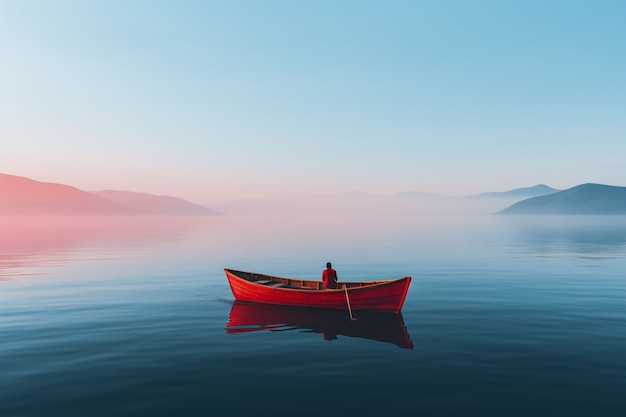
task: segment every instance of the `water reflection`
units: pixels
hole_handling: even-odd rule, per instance
[[[302,330],[322,334],[325,340],[333,340],[343,336],[367,339],[394,344],[402,348],[412,349],[413,345],[406,328],[401,314],[380,313],[361,311],[355,314],[356,320],[351,320],[348,312],[307,308],[291,307],[270,305],[239,301],[235,301],[231,309],[227,326],[225,331],[230,334],[260,331],[273,331]]]
[[[94,247],[102,254],[107,247],[140,248],[169,241],[182,239],[197,221],[193,218],[173,217],[104,216],[100,217],[83,216],[0,216],[0,279],[31,274],[25,269],[64,264],[81,257],[77,254]]]
[[[582,255],[604,257],[624,252],[626,248],[626,216],[540,216],[518,217],[510,216],[502,220],[525,246],[543,253],[559,253],[564,252]]]

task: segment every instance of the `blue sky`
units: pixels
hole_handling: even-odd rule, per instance
[[[0,172],[74,185],[83,189],[121,189],[175,195],[201,203],[294,192],[344,192],[357,190],[386,193],[412,190],[457,195],[514,188],[543,183],[562,189],[588,181],[626,186],[626,47],[626,2],[612,1],[185,1],[0,1]]]

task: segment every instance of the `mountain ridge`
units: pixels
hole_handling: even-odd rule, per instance
[[[533,197],[551,194],[556,192],[563,191],[548,186],[544,184],[538,184],[534,186],[518,188],[512,190],[501,192],[485,192],[478,194],[471,195],[467,196],[469,198],[486,197],[490,198],[495,197],[505,197],[509,196],[524,197],[524,196],[528,198]]]
[[[440,214],[449,215],[496,214],[500,215],[521,214],[626,214],[626,187],[622,187],[591,183],[580,184],[565,190],[558,190],[543,184],[500,192],[488,192],[460,197],[452,197],[439,194],[411,191],[388,194],[378,194],[361,191],[327,194],[290,193],[282,196],[240,200],[224,204],[216,210],[207,208],[176,197],[118,190],[84,191],[68,185],[38,181],[23,177],[0,173],[0,215],[182,215],[217,215],[224,213],[239,215],[300,215],[304,214],[341,215],[426,215]]]
[[[218,212],[195,204],[181,198],[164,195],[155,195],[147,193],[115,190],[103,190],[101,191],[90,191],[89,193],[103,198],[125,207],[130,207],[145,214],[158,215],[215,215],[219,214]]]
[[[0,173],[0,215],[96,215],[100,216],[117,215],[212,215],[219,214],[215,211],[175,197],[163,196],[155,196],[150,194],[119,191],[88,192],[69,185],[38,181],[24,177]]]
[[[485,193],[476,195],[456,197],[426,192],[411,191],[382,194],[360,191],[316,194],[292,193],[269,197],[248,198],[215,204],[214,208],[225,213],[239,215],[299,215],[303,214],[324,215],[429,215],[437,214],[458,215],[491,214],[495,211],[506,207],[523,198],[515,194],[517,190],[524,190],[524,196],[542,194],[556,189],[542,185],[512,190],[515,193],[503,192]]]
[[[626,215],[626,187],[615,186],[593,183],[584,183],[556,193],[525,199],[495,213],[499,215]]]

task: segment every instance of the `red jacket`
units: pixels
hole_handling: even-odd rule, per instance
[[[331,268],[328,268],[323,271],[322,275],[322,279],[323,283],[325,289],[332,288],[337,288],[337,274],[335,270]]]

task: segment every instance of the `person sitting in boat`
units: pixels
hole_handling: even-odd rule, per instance
[[[332,267],[331,262],[327,262],[326,267],[322,274],[323,285],[325,289],[337,289],[337,275],[336,271]]]

